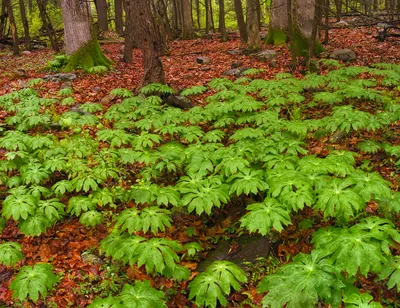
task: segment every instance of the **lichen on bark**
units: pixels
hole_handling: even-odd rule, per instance
[[[284,31],[280,29],[276,29],[270,26],[269,29],[268,34],[266,38],[266,43],[269,44],[273,44],[276,46],[283,45],[287,43],[288,38]]]
[[[112,61],[105,57],[96,38],[94,38],[88,42],[77,50],[77,51],[70,55],[68,63],[64,71],[72,71],[78,69],[82,69],[86,71],[95,66],[104,66],[108,68],[112,65]]]

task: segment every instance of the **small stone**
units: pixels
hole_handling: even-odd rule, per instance
[[[277,67],[277,63],[276,59],[274,59],[269,62],[269,66],[272,68],[276,68]]]
[[[175,107],[182,109],[187,109],[192,108],[195,106],[189,98],[183,96],[175,95],[169,95],[165,100],[164,98],[164,102],[169,105]]]
[[[232,55],[238,55],[242,54],[242,51],[237,49],[233,50],[229,50],[226,52]]]
[[[93,86],[92,91],[96,92],[100,92],[102,90],[101,87],[97,86],[95,87],[94,88]]]
[[[58,73],[56,74],[50,75],[46,75],[43,79],[46,81],[58,82],[63,81],[71,81],[77,78],[76,74],[70,73]]]
[[[236,62],[232,62],[231,67],[233,69],[235,69],[240,67],[244,64],[243,63],[239,61],[234,61]]]
[[[33,53],[29,52],[31,51],[25,50],[20,53],[23,55],[30,55]]]
[[[266,50],[256,53],[250,55],[255,58],[261,61],[266,62],[270,61],[276,58],[278,54],[276,51],[272,50]]]
[[[249,67],[245,67],[247,68],[240,68],[228,70],[224,72],[223,71],[223,75],[232,76],[232,75],[236,77],[237,78],[242,76],[243,72],[249,69]]]
[[[317,56],[322,59],[325,59],[330,57],[330,52],[328,52],[324,51],[324,52],[319,53]]]
[[[18,84],[19,88],[26,88],[27,86],[27,82],[22,80],[18,80]]]
[[[334,59],[343,61],[347,62],[348,61],[353,61],[357,59],[356,55],[353,50],[347,49],[340,49],[333,51],[330,55],[330,57]]]
[[[99,257],[96,255],[89,253],[84,252],[81,256],[81,260],[84,264],[85,263],[93,265],[99,265],[103,264],[103,260]]]
[[[71,81],[67,81],[65,82],[61,85],[61,89],[70,88],[72,88],[72,83]]]
[[[340,27],[346,27],[350,25],[345,21],[343,20],[340,21],[334,24],[335,26]]]
[[[197,57],[196,60],[197,63],[200,64],[209,64],[211,61],[209,57],[205,56],[200,56],[202,57]]]
[[[203,67],[199,70],[204,71],[208,71],[212,69],[209,67]]]

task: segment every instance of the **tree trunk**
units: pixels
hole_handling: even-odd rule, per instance
[[[155,24],[154,17],[151,11],[149,0],[130,0],[133,2],[131,15],[135,23],[134,34],[135,42],[142,51],[143,53],[143,59],[144,73],[141,81],[138,88],[140,88],[150,83],[165,83],[165,77],[163,67],[159,56],[163,53],[164,45],[160,34]]]
[[[6,10],[7,10],[5,1],[2,1],[1,5],[0,20],[0,38],[6,37],[5,36],[5,31],[6,27],[7,15]]]
[[[90,7],[88,2],[79,2],[75,0],[62,0],[61,5],[64,24],[64,34],[65,50],[67,55],[70,55],[69,62],[65,70],[72,70],[80,68],[87,70],[95,66],[104,66],[109,67],[111,63],[104,55],[101,50],[95,34],[93,32],[91,24],[91,14]]]
[[[196,8],[197,24],[198,30],[202,29],[201,28],[200,17],[200,0],[196,0]]]
[[[159,11],[164,23],[164,27],[166,32],[167,37],[170,39],[174,39],[174,35],[171,26],[170,21],[168,15],[168,11],[167,6],[165,2],[165,0],[161,0],[158,2],[161,2],[161,7],[159,10]]]
[[[191,1],[189,0],[181,0],[182,6],[182,39],[190,39],[194,37],[193,24],[192,20],[191,7]]]
[[[133,5],[130,0],[125,0],[124,3],[124,7],[126,15],[125,30],[125,42],[124,49],[123,62],[130,64],[134,63],[133,62],[132,51],[134,47],[134,36],[133,38],[134,32],[133,34],[134,28],[133,30],[134,24],[133,26],[134,21],[133,19],[132,12],[134,8],[132,8]]]
[[[312,26],[312,30],[309,48],[308,57],[310,61],[314,55],[315,47],[315,43],[317,39],[318,33],[320,27],[320,23],[322,16],[322,6],[324,2],[324,0],[316,0],[315,5],[315,9]]]
[[[123,33],[123,15],[122,0],[114,0],[115,10],[115,22],[116,32],[120,35],[124,34]]]
[[[247,33],[246,24],[244,20],[243,10],[241,0],[234,0],[234,2],[235,12],[239,29],[240,35],[242,42],[247,42]]]
[[[342,0],[335,0],[336,14],[336,18],[338,23],[341,19],[342,11]]]
[[[99,30],[104,31],[108,31],[108,26],[107,9],[107,5],[106,0],[95,0],[96,7],[98,19],[98,24]]]
[[[205,8],[206,22],[205,33],[208,35],[211,28],[212,28],[211,15],[211,4],[209,0],[205,0]]]
[[[325,18],[324,31],[324,37],[323,44],[328,44],[329,38],[329,14],[330,0],[325,0],[324,5],[324,14]]]
[[[23,0],[19,0],[19,5],[21,16],[22,23],[24,28],[24,33],[25,39],[24,37],[25,44],[25,48],[26,50],[30,50],[31,48],[30,39],[29,24],[26,15],[25,4]]]
[[[8,16],[10,23],[11,30],[13,42],[13,54],[15,55],[19,55],[20,52],[19,48],[19,44],[16,25],[13,12],[11,0],[4,0],[6,4]]]
[[[246,14],[247,28],[248,38],[246,46],[246,52],[251,53],[256,52],[260,50],[261,43],[259,30],[260,28],[259,24],[259,20],[257,12],[257,7],[259,4],[258,0],[247,0],[247,10]]]
[[[292,22],[293,18],[292,0],[286,0],[287,7],[286,14],[287,12],[288,29],[288,33],[289,41],[291,42],[290,46],[291,60],[291,65],[294,69],[295,68],[297,64],[297,60],[296,51],[294,44],[292,42],[294,41],[293,24]]]
[[[37,0],[37,3],[40,15],[43,25],[46,30],[48,36],[52,47],[55,52],[59,52],[59,48],[54,30],[48,16],[46,12],[46,6],[44,1],[42,0]]]
[[[282,45],[286,43],[288,39],[287,35],[288,25],[289,20],[288,19],[289,14],[288,10],[289,6],[286,0],[273,0],[271,4],[271,8],[269,29],[266,41],[267,44]],[[289,7],[292,7],[291,3]]]
[[[218,0],[219,6],[219,31],[221,34],[221,39],[223,42],[227,41],[227,33],[225,21],[225,4],[224,0]]]

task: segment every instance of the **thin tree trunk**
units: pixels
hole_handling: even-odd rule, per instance
[[[287,0],[287,5],[288,31],[288,35],[290,43],[290,47],[289,45],[291,56],[291,65],[294,69],[296,67],[297,63],[296,49],[295,48],[294,42],[293,23],[292,14],[293,16],[292,7],[292,0]]]
[[[246,24],[244,20],[243,10],[241,0],[234,0],[234,4],[237,21],[239,29],[240,35],[242,42],[247,42],[247,33]]]
[[[330,0],[325,0],[324,5],[324,12],[325,18],[324,33],[325,31],[323,43],[326,44],[328,44],[329,38],[329,14]]]
[[[312,27],[311,40],[310,40],[308,56],[309,60],[311,60],[314,55],[315,45],[317,38],[319,26],[322,15],[322,5],[324,1],[325,0],[316,0],[315,5],[314,15]]]
[[[214,15],[213,11],[212,0],[209,0],[210,12],[211,28],[214,32],[215,30]]]
[[[196,8],[197,24],[198,30],[202,29],[201,28],[200,17],[200,0],[196,0]]]
[[[13,54],[15,55],[19,55],[20,52],[19,47],[18,40],[17,29],[14,17],[11,0],[3,0],[6,4],[8,16],[10,24],[12,37],[13,41]]]
[[[257,14],[257,10],[258,0],[248,0],[246,1],[247,5],[246,18],[247,24],[247,30],[248,38],[246,46],[246,52],[250,53],[255,52],[260,50],[261,42],[259,28],[260,30],[259,24],[259,20]]]
[[[169,39],[173,39],[174,37],[170,22],[168,15],[167,4],[166,6],[165,0],[160,0],[161,4],[162,7],[160,11],[160,15],[162,16],[165,27],[166,32],[167,36]]]
[[[225,21],[225,1],[223,0],[218,0],[219,8],[219,31],[221,34],[221,39],[223,42],[227,41],[227,33]]]
[[[43,25],[45,28],[50,41],[52,47],[55,52],[59,52],[59,49],[55,34],[52,26],[48,19],[48,16],[47,16],[45,4],[43,0],[37,0],[37,3],[39,10],[40,15]]]
[[[205,31],[206,35],[208,35],[211,28],[212,28],[211,21],[211,10],[210,6],[211,4],[209,0],[205,0],[205,6],[206,24]]]
[[[132,51],[134,47],[133,26],[134,21],[133,18],[132,14],[133,8],[132,9],[133,4],[129,0],[125,0],[124,3],[124,7],[126,15],[125,32],[125,40],[124,51],[123,62],[130,64],[134,63],[133,62]]]
[[[2,1],[1,5],[0,20],[0,38],[6,37],[5,36],[6,22],[7,20],[6,5],[5,1]]]
[[[26,50],[30,50],[31,48],[30,38],[29,25],[26,15],[25,5],[23,0],[19,0],[19,5],[21,16],[22,23],[24,28],[24,33],[25,39],[24,37],[25,44],[25,48]]]
[[[108,26],[107,9],[107,5],[106,0],[95,0],[96,7],[98,19],[98,24],[99,30],[104,31],[108,31]]]
[[[342,11],[342,0],[335,0],[336,11],[336,15],[337,21],[338,23],[341,19]]]
[[[115,10],[115,22],[116,32],[120,35],[124,34],[123,33],[123,15],[122,0],[114,0]]]

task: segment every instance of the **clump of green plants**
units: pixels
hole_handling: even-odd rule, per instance
[[[46,68],[51,71],[56,72],[58,72],[65,68],[68,63],[69,57],[70,56],[64,55],[55,55],[52,60],[50,60],[47,64]]]

